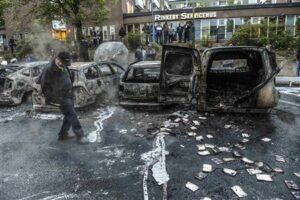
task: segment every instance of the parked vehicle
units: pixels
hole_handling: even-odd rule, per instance
[[[33,85],[35,78],[39,75],[42,70],[48,63],[48,61],[40,61],[38,62],[26,63],[18,65],[13,67],[9,66],[4,67],[1,75],[3,86],[0,92],[0,105],[15,105],[19,104],[23,101],[25,101],[27,97],[31,97],[31,93],[33,89],[32,85]],[[1,68],[0,71],[1,73]]]
[[[117,89],[119,85],[120,78],[120,74],[124,71],[123,67],[115,63],[109,62],[102,62],[98,63],[94,62],[73,62],[69,68],[72,76],[74,77],[73,90],[75,106],[77,108],[81,108],[96,102],[97,96],[101,94],[105,91],[112,92],[112,90]],[[50,105],[46,105],[44,96],[41,91],[41,88],[39,84],[34,84],[34,90],[32,94],[33,104],[33,109],[38,110],[48,111],[57,110],[57,107]]]
[[[163,50],[160,78],[159,97],[159,102],[166,103],[195,104],[199,111],[211,111],[244,112],[269,112],[278,102],[278,93],[275,88],[274,79],[280,70],[276,65],[275,56],[265,48],[245,46],[246,47],[221,47],[206,49],[201,56],[197,50],[190,48],[166,45]]]
[[[140,61],[142,62],[137,62],[129,66],[121,79],[119,89],[119,99],[120,105],[128,106],[133,105],[150,106],[159,105],[158,100],[160,67],[161,63],[160,61]]]

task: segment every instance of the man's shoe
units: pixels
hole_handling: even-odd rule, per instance
[[[71,139],[75,138],[73,137],[75,136],[63,135],[59,135],[58,138],[59,141],[65,141]]]
[[[83,137],[77,137],[77,143],[82,144],[89,144],[90,143],[89,139],[85,136],[81,136]]]

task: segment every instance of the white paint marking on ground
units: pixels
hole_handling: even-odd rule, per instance
[[[154,178],[159,185],[166,184],[169,180],[169,176],[166,169],[166,161],[165,157],[167,152],[165,150],[165,143],[164,139],[165,133],[162,132],[158,134],[157,135],[154,142],[154,147],[152,151],[145,153],[141,155],[141,159],[145,162],[145,168],[144,173],[143,182],[144,200],[149,200],[147,184],[148,173],[148,169],[152,166],[152,173]]]
[[[41,196],[39,195],[50,193],[50,191],[46,191],[39,193],[31,195],[32,196],[28,196],[17,200],[26,200],[30,199],[34,197]]]
[[[63,200],[67,199],[71,199],[79,196],[76,194],[68,194],[64,192],[65,193],[62,193],[57,195],[53,195],[51,196],[45,197],[39,200],[56,200],[65,199]]]
[[[103,121],[111,117],[116,109],[115,107],[109,107],[102,109],[98,109],[99,115],[95,118],[97,119],[94,123],[96,130],[88,134],[88,138],[90,143],[101,142],[102,139],[101,138],[100,132],[103,130]]]
[[[12,121],[14,118],[22,116],[25,116],[27,114],[24,112],[20,113],[16,113],[11,115],[7,117],[0,118],[0,123],[3,122]]]
[[[58,114],[37,114],[32,117],[32,118],[36,119],[47,120],[55,120],[62,119],[63,117],[62,115]]]
[[[293,106],[300,107],[300,105],[298,104],[287,101],[283,100],[280,99],[279,102],[281,102],[285,104],[287,104]]]

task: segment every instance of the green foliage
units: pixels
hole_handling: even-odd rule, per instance
[[[123,38],[124,43],[129,50],[133,51],[144,44],[145,44],[144,38],[145,38],[143,34],[136,32],[129,32],[124,38],[124,40]]]
[[[233,35],[230,41],[230,43],[237,45],[249,45],[251,43],[250,36],[250,26],[248,24],[244,24],[239,27],[238,28]]]
[[[234,0],[227,0],[228,7],[229,6],[234,5]]]
[[[11,3],[10,0],[0,0],[0,20],[2,18],[3,12],[10,4]]]
[[[203,40],[200,41],[200,46],[205,47],[212,47],[213,43],[213,41],[209,39],[208,35],[207,37],[204,37]]]

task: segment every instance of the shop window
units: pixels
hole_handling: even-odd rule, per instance
[[[286,24],[285,29],[288,34],[294,35],[294,28],[295,20],[295,16],[286,16]]]

